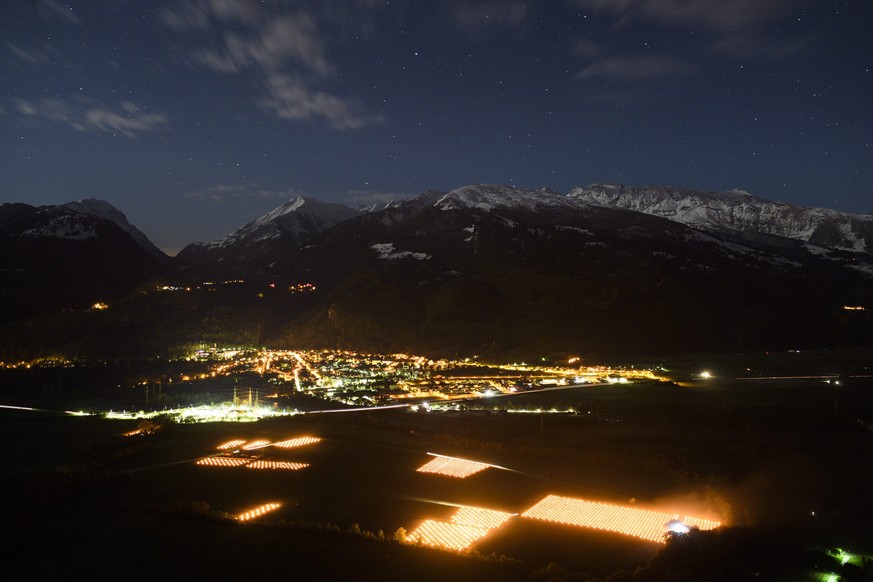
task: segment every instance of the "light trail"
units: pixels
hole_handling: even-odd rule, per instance
[[[15,410],[32,411],[56,412],[59,411],[51,411],[40,409],[28,407],[21,406],[7,405],[0,405],[0,408]]]
[[[304,412],[303,414],[315,414],[338,413],[348,413],[368,411],[407,408],[413,405],[411,404],[398,404],[394,405],[388,405],[369,407],[334,409],[317,410]]]
[[[427,452],[428,455],[447,459],[453,459],[459,461],[469,462],[474,463],[485,465],[488,467],[503,470],[509,471],[513,471],[513,470],[502,466],[486,463],[479,461],[474,461],[467,459],[445,455],[437,454],[438,453]]]
[[[840,375],[798,375],[794,376],[770,376],[748,377],[740,377],[734,379],[738,380],[794,380],[817,379],[839,379]]]
[[[0,404],[0,408],[4,409],[25,411],[32,412],[43,412],[55,414],[64,414],[76,416],[94,416],[96,413],[80,411],[58,410],[53,410],[22,406],[10,405],[4,405]]]

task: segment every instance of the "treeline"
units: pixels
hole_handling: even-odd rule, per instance
[[[381,530],[373,531],[361,528],[360,524],[354,522],[346,528],[329,521],[325,522],[309,521],[301,519],[270,519],[268,515],[253,522],[240,523],[232,514],[222,511],[212,510],[209,503],[203,500],[179,500],[169,503],[151,505],[151,511],[163,514],[185,516],[236,524],[284,529],[303,533],[336,536],[350,538],[372,542],[398,544],[426,548],[431,547],[410,538],[406,529],[400,526],[391,535]],[[482,554],[472,547],[457,551],[440,548],[433,548],[441,551],[445,551],[480,560],[520,567],[522,562],[501,554]]]

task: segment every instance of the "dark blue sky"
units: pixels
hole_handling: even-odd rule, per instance
[[[49,205],[92,196],[112,202],[159,246],[171,252],[191,242],[216,239],[297,194],[353,205],[482,182],[551,188],[561,192],[592,183],[663,184],[711,190],[741,188],[764,198],[856,212],[873,211],[873,4],[864,0],[634,0],[462,1],[98,0],[4,0],[0,9],[0,200]]]

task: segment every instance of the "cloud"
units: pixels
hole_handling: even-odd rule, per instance
[[[50,121],[64,123],[81,132],[100,132],[121,135],[130,138],[135,138],[144,133],[153,133],[169,127],[169,119],[165,114],[146,111],[138,105],[129,101],[120,102],[117,108],[111,108],[97,101],[85,98],[79,98],[73,101],[67,101],[55,98],[47,98],[36,101],[29,101],[22,99],[15,100],[15,109],[19,114],[32,119],[45,119]]]
[[[598,43],[589,39],[580,39],[574,44],[573,53],[587,58],[591,58],[601,53],[604,48]]]
[[[497,30],[515,29],[523,24],[527,14],[527,4],[521,0],[509,1],[487,0],[483,1],[463,2],[454,9],[454,21],[461,31],[467,35],[473,37]]]
[[[666,24],[697,27],[701,26],[717,31],[727,32],[739,28],[757,27],[780,19],[802,7],[810,0],[577,0],[577,5],[583,8],[613,13],[623,19],[649,18]]]
[[[778,59],[791,55],[810,43],[812,39],[792,37],[787,31],[774,31],[773,23],[783,20],[817,0],[576,0],[578,6],[585,8],[613,14],[618,18],[614,28],[619,29],[632,20],[649,20],[670,26],[705,29],[712,39],[708,47],[714,54],[731,58],[751,58],[765,56]]]
[[[230,199],[248,199],[252,198],[261,199],[268,199],[273,198],[286,200],[300,196],[305,196],[304,193],[293,188],[282,191],[263,188],[255,183],[248,183],[244,184],[219,184],[209,187],[184,193],[184,196],[188,198],[205,199],[220,202]]]
[[[158,12],[158,18],[164,25],[177,32],[185,32],[191,30],[204,30],[208,28],[210,24],[210,17],[203,5],[195,3],[183,4],[174,8],[164,8]]]
[[[258,8],[259,4],[229,0],[200,0],[178,5],[173,9],[165,9],[159,15],[160,22],[177,33],[211,30],[218,42],[209,46],[185,46],[180,50],[190,65],[207,68],[220,73],[239,75],[252,71],[260,94],[252,96],[254,105],[280,119],[295,122],[325,120],[330,128],[341,130],[355,130],[383,120],[381,115],[367,113],[354,101],[316,89],[336,73],[336,67],[330,61],[314,14],[301,10],[299,4],[289,12],[282,3],[270,4],[273,9]],[[348,20],[350,11],[375,9],[369,5],[325,2],[315,4],[332,15],[333,19]],[[202,35],[191,34],[194,39],[202,39]]]
[[[38,48],[32,47],[28,50],[20,47],[8,42],[4,43],[13,55],[20,61],[29,65],[41,65],[49,63],[51,59],[48,53]]]
[[[244,33],[233,31],[226,31],[223,38],[223,46],[217,48],[195,49],[191,54],[193,60],[214,70],[226,73],[236,73],[251,67],[257,67],[268,72],[280,70],[287,65],[296,63],[321,76],[326,76],[334,72],[334,68],[327,60],[322,44],[318,38],[316,28],[312,19],[306,15],[289,15],[265,22],[255,28]]]
[[[371,115],[357,112],[354,104],[347,100],[321,92],[312,92],[301,78],[283,74],[273,74],[267,80],[268,96],[259,102],[264,109],[273,112],[278,118],[293,121],[310,121],[320,118],[327,120],[330,126],[337,130],[357,129],[383,121],[382,115]]]
[[[73,11],[71,7],[62,6],[53,0],[41,0],[38,5],[47,7],[48,16],[62,20],[69,24],[78,25],[82,25],[81,20]]]
[[[176,32],[185,32],[195,30],[207,30],[213,23],[246,24],[254,24],[258,19],[258,7],[253,2],[242,2],[238,0],[192,0],[176,4],[173,8],[165,7],[158,12],[158,17],[161,22]]]
[[[618,55],[601,59],[591,63],[577,74],[577,78],[583,80],[598,77],[615,80],[637,80],[666,77],[681,76],[690,72],[692,68],[684,62],[665,55],[649,55],[627,56]]]

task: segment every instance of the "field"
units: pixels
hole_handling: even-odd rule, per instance
[[[790,533],[803,541],[868,551],[870,506],[862,461],[873,452],[873,434],[865,425],[873,419],[867,381],[861,379],[837,385],[811,379],[746,381],[717,379],[679,384],[647,383],[581,388],[492,400],[487,407],[444,413],[392,411],[297,416],[245,424],[165,425],[151,436],[120,436],[136,429],[138,423],[3,409],[0,435],[10,448],[3,482],[5,499],[18,499],[10,518],[20,537],[12,549],[23,578],[92,577],[157,563],[183,574],[245,572],[248,566],[262,573],[299,572],[335,580],[360,567],[364,579],[409,576],[417,564],[432,563],[462,579],[528,579],[531,572],[551,562],[591,577],[644,565],[663,547],[659,540],[645,540],[603,530],[520,516],[550,495],[642,511],[646,509]],[[436,550],[367,539],[360,531],[391,539],[399,528],[424,546],[443,535],[494,560],[471,559]],[[267,503],[278,504],[254,519],[277,527],[242,522],[235,518]],[[532,412],[572,409],[573,413]],[[49,555],[52,560],[24,560]]]

